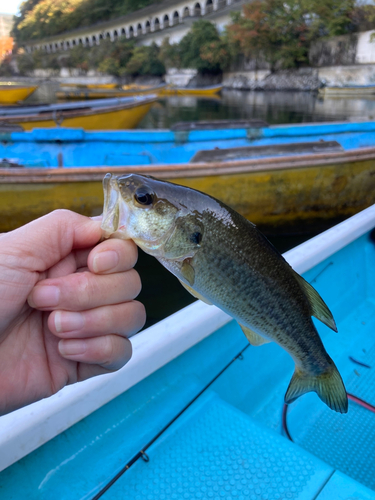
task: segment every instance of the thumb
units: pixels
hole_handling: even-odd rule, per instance
[[[57,210],[9,233],[4,234],[4,243],[7,249],[7,254],[19,259],[18,266],[26,270],[42,272],[48,269],[64,258],[74,249],[91,247],[100,241],[101,233],[100,222],[67,210]]]

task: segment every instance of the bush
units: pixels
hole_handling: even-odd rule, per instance
[[[163,63],[159,58],[159,47],[155,44],[152,45],[136,47],[133,52],[132,56],[126,66],[124,73],[129,75],[136,76],[148,75],[153,76],[161,76],[165,74],[165,67]]]
[[[218,73],[224,69],[226,62],[222,63],[218,58],[208,56],[211,47],[220,50],[224,47],[224,42],[222,41],[215,25],[208,21],[204,20],[199,20],[193,24],[191,31],[184,36],[179,45],[179,50],[182,67],[196,69],[201,73],[211,72],[212,73]]]
[[[34,61],[33,58],[32,54],[24,53],[20,53],[22,54],[17,55],[17,63],[18,69],[21,75],[26,75],[28,74],[35,69]]]
[[[105,59],[99,64],[98,69],[100,72],[108,74],[115,76],[119,76],[121,74],[120,71],[120,62],[112,57],[108,57]]]

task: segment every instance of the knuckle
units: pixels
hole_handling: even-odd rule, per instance
[[[84,272],[76,273],[76,283],[77,293],[75,298],[79,306],[83,306],[90,302],[95,295],[96,291],[96,288],[94,283],[89,272],[85,271]]]

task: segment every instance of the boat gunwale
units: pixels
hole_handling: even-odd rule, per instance
[[[62,90],[56,91],[55,94],[57,98],[76,99],[83,99],[87,100],[94,99],[119,98],[126,97],[135,97],[139,96],[141,97],[146,96],[153,93],[157,93],[164,90],[166,87],[166,85],[158,85],[160,86],[152,87],[149,89],[136,90],[102,89],[89,89],[65,90],[67,91]]]
[[[76,142],[76,138],[64,137],[64,130],[80,130],[81,134],[80,141],[93,142],[113,142],[145,144],[151,142],[155,143],[196,144],[207,141],[246,138],[264,140],[274,140],[278,138],[321,136],[330,134],[335,136],[351,133],[370,133],[375,132],[375,120],[363,120],[355,122],[331,122],[323,123],[317,122],[306,124],[280,124],[256,129],[256,137],[252,137],[254,132],[252,128],[210,129],[201,130],[197,129],[189,131],[174,131],[170,129],[101,130],[85,130],[81,127],[64,126],[59,128],[39,127],[27,131],[6,133],[0,133],[0,140],[7,143],[50,142],[60,141],[64,143]],[[79,103],[64,103],[68,109],[77,107]],[[81,101],[83,107],[91,105],[91,101]],[[115,99],[137,99],[137,95],[124,98],[112,98]],[[139,100],[146,99],[150,96],[139,96]],[[0,123],[4,115],[0,115]],[[9,118],[16,115],[12,113]],[[101,98],[101,102],[106,100]],[[58,136],[61,131],[62,135]]]
[[[132,173],[138,171],[146,175],[153,175],[170,179],[184,177],[190,178],[194,177],[236,174],[258,172],[267,172],[281,170],[336,165],[345,162],[353,162],[375,160],[375,147],[368,147],[336,152],[264,158],[226,162],[167,164],[123,166],[103,166],[40,168],[31,167],[13,168],[0,168],[0,182],[12,184],[23,182],[32,183],[52,183],[85,182],[100,181],[109,170],[118,175]]]
[[[215,306],[209,306],[201,301],[197,301],[131,338],[134,353],[130,362],[117,372],[93,378],[81,383],[68,386],[53,396],[30,405],[0,418],[1,431],[0,438],[0,471],[14,463],[136,384],[232,320],[229,316]],[[291,266],[299,273],[305,272],[371,230],[375,225],[375,204],[354,216],[287,252],[283,255]]]

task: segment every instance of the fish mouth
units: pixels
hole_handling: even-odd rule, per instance
[[[117,237],[124,239],[128,239],[125,230],[128,213],[128,208],[121,195],[117,177],[107,172],[103,180],[104,201],[103,212],[101,227],[104,237],[108,238],[115,233]]]

